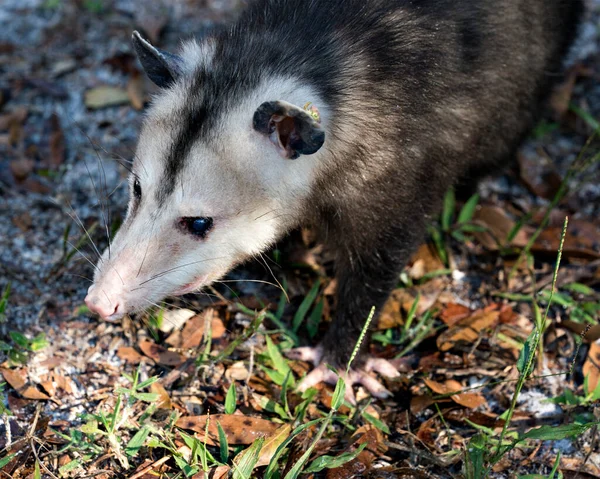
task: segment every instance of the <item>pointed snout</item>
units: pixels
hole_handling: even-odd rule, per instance
[[[124,315],[124,308],[122,302],[117,297],[112,297],[104,291],[100,291],[92,285],[88,290],[88,293],[85,299],[85,303],[91,312],[98,314],[103,320],[114,320],[118,319]]]

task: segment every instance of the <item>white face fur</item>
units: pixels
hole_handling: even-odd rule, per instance
[[[284,233],[298,224],[302,206],[308,197],[325,149],[311,155],[303,155],[296,160],[284,159],[269,137],[254,130],[252,122],[254,112],[263,102],[281,100],[296,105],[303,105],[309,101],[319,105],[322,124],[325,130],[329,114],[314,92],[290,79],[274,78],[264,82],[235,107],[220,118],[219,138],[195,142],[191,148],[176,181],[173,192],[159,205],[156,198],[157,191],[164,182],[165,162],[175,134],[168,126],[177,121],[173,114],[187,99],[185,76],[154,99],[142,129],[130,180],[130,202],[127,216],[121,228],[97,265],[93,284],[89,289],[86,302],[90,309],[106,319],[117,319],[125,314],[141,310],[157,303],[166,296],[182,294],[197,290],[221,277],[237,264],[265,250]],[[203,237],[190,232],[194,218],[203,218],[213,224]],[[190,63],[204,57],[211,51],[204,46],[204,53],[188,45],[182,52]]]

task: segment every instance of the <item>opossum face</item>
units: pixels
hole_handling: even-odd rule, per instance
[[[147,308],[167,296],[189,293],[218,279],[238,263],[263,251],[299,221],[320,163],[320,153],[315,154],[325,140],[319,119],[293,103],[315,99],[314,94],[287,80],[271,80],[258,85],[241,100],[230,103],[218,113],[207,111],[208,98],[198,91],[193,68],[180,63],[164,71],[155,67],[148,75],[161,86],[167,87],[153,102],[142,129],[130,179],[130,201],[127,216],[121,228],[99,262],[86,301],[91,310],[105,318],[116,319],[124,314]],[[192,47],[194,62],[200,55]]]

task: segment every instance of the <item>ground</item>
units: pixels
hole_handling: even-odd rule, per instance
[[[97,248],[103,249],[105,220],[115,230],[128,202],[125,181],[143,110],[153,91],[131,53],[130,33],[137,28],[163,49],[173,48],[181,38],[203,34],[212,24],[231,20],[243,5],[237,0],[131,2],[127,0],[3,0],[0,5],[0,293],[0,373],[4,379],[0,408],[0,477],[206,477],[293,477],[362,478],[533,477],[600,477],[600,448],[598,437],[600,386],[600,143],[593,134],[600,132],[600,2],[593,0],[564,82],[555,92],[546,115],[518,154],[518,165],[501,177],[483,182],[478,196],[461,203],[449,192],[442,215],[432,223],[428,238],[405,269],[369,340],[372,354],[394,361],[402,377],[384,382],[392,397],[373,401],[359,388],[357,406],[341,404],[341,395],[326,385],[300,397],[294,387],[310,365],[286,359],[285,351],[321,336],[334,308],[330,258],[305,231],[292,235],[260,261],[243,266],[206,293],[164,303],[161,308],[114,323],[100,322],[82,306]],[[566,215],[570,218],[561,249],[561,234]]]

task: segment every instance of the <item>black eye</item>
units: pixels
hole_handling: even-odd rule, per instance
[[[137,178],[134,180],[133,187],[133,191],[134,197],[138,200],[140,200],[142,195],[142,192],[141,185],[138,179]]]
[[[180,224],[184,231],[200,238],[204,238],[213,225],[213,219],[209,217],[185,217],[180,219]]]

